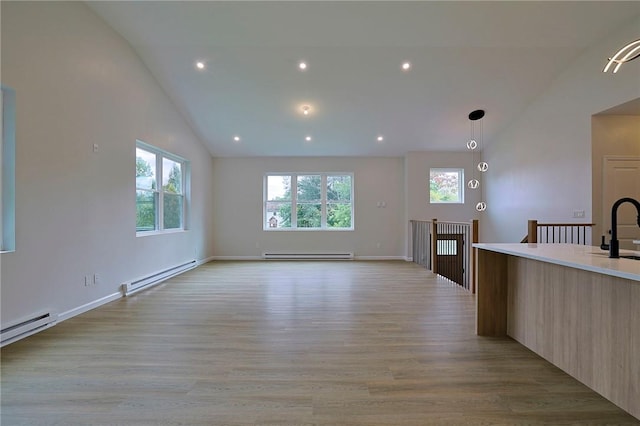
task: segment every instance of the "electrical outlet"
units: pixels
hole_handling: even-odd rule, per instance
[[[585,210],[574,210],[573,213],[573,218],[584,218],[585,216]]]
[[[381,243],[379,242],[377,243],[376,244],[376,248],[380,248],[381,247]]]

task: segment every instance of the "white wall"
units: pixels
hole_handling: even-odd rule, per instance
[[[251,258],[259,257],[264,251],[343,251],[354,252],[357,257],[397,258],[404,257],[404,235],[405,231],[404,212],[403,158],[381,158],[337,157],[321,158],[265,157],[261,158],[215,158],[214,163],[214,201],[215,205],[214,230],[216,244],[215,249],[216,257]],[[354,230],[325,232],[313,231],[263,231],[263,175],[280,172],[354,172]],[[379,201],[387,202],[385,208],[376,207]]]
[[[252,158],[215,158],[214,163],[214,178],[215,216],[214,220],[215,252],[217,258],[256,258],[266,251],[353,251],[359,258],[401,258],[409,256],[408,221],[412,219],[423,220],[438,218],[442,220],[467,221],[482,216],[474,209],[480,193],[467,191],[465,205],[441,205],[429,204],[429,171],[431,167],[464,168],[467,177],[471,176],[474,164],[468,152],[451,153],[443,152],[410,152],[404,158],[362,157],[338,157],[316,158],[282,157]],[[262,226],[262,207],[263,175],[278,172],[354,172],[355,231],[334,232],[296,231],[263,231]],[[387,202],[385,208],[376,207],[379,201]]]
[[[481,192],[485,185],[483,178],[480,173],[476,172],[475,176],[481,183],[481,187],[475,190],[468,189],[465,183],[473,177],[476,164],[470,151],[463,152],[410,152],[406,154],[404,163],[405,171],[405,191],[406,195],[405,212],[405,224],[412,220],[432,220],[466,222],[476,219],[482,220],[483,214],[476,211],[475,206],[481,199]],[[429,181],[431,168],[464,168],[465,180],[464,204],[430,204],[430,188]],[[406,237],[406,244],[407,256],[410,257],[412,242],[409,232]],[[465,147],[466,141],[461,141],[461,145]]]
[[[69,314],[82,305],[116,294],[122,282],[195,258],[202,259],[213,255],[211,227],[213,160],[186,122],[127,43],[80,2],[2,2],[2,83],[15,89],[17,102],[16,157],[16,253],[2,254],[1,321],[5,324],[47,308]],[[137,138],[191,160],[192,176],[192,199],[189,231],[167,235],[135,238],[135,142]],[[94,286],[84,287],[84,275],[99,274],[101,282]],[[93,144],[98,144],[98,152],[93,152]]]
[[[521,117],[485,148],[484,157],[491,167],[487,175],[487,200],[489,207],[481,224],[481,234],[486,242],[518,242],[526,233],[527,219],[549,221],[576,221],[572,217],[573,210],[586,210],[586,221],[591,221],[592,193],[591,164],[591,116],[612,107],[640,97],[640,65],[637,61],[624,65],[616,75],[602,73],[606,60],[625,44],[638,38],[640,19],[636,19],[632,24],[587,50],[573,65],[559,76],[548,89],[531,104]],[[491,119],[491,111],[487,111],[486,121]]]
[[[469,190],[465,185],[464,204],[430,204],[429,172],[431,168],[463,168],[465,175],[465,182],[472,178],[476,164],[473,160],[471,152],[408,152],[405,157],[406,208],[407,220],[430,220],[434,218],[442,220],[455,221],[468,221],[481,218],[481,214],[475,210],[475,206],[480,199],[480,190]],[[478,171],[475,176],[483,184],[481,175]],[[463,148],[466,141],[460,141]]]

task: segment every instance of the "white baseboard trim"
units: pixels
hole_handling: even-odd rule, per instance
[[[213,256],[209,259],[216,261],[214,260],[241,260],[245,261],[266,260],[259,256]]]
[[[210,262],[214,260],[215,260],[215,256],[211,256],[206,258],[205,259],[197,260],[196,265],[196,267]]]
[[[122,292],[117,292],[110,295],[101,298],[78,307],[72,309],[62,313],[58,317],[58,322],[60,322],[76,316],[98,307],[105,304],[123,297]]]
[[[405,256],[355,256],[355,260],[405,260]]]
[[[260,260],[266,260],[260,256],[211,256],[207,261],[225,260],[244,261],[253,261]],[[355,256],[353,260],[407,260],[406,256]]]

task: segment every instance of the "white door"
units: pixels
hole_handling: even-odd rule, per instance
[[[612,206],[619,198],[630,197],[640,201],[640,158],[632,157],[604,157],[603,180],[603,228],[607,233],[607,243],[610,238]],[[637,211],[631,203],[623,203],[617,210],[617,231],[621,249],[637,249],[632,240],[640,240],[640,228],[637,223]]]

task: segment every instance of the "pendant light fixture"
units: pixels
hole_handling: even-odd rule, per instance
[[[475,110],[470,113],[468,117],[470,121],[470,138],[466,145],[468,150],[472,151],[472,162],[476,165],[473,169],[473,173],[472,177],[467,184],[468,188],[473,190],[480,189],[481,193],[481,200],[483,191],[481,187],[479,179],[477,177],[478,172],[481,174],[486,172],[489,167],[488,163],[480,160],[480,153],[482,150],[482,121],[480,121],[485,115],[485,110]],[[480,212],[486,210],[487,206],[486,202],[481,201],[476,204],[476,210]],[[476,137],[476,122],[478,122],[479,132],[478,131],[479,137]]]
[[[636,40],[629,43],[619,50],[613,57],[609,58],[608,62],[603,70],[605,74],[613,64],[616,64],[613,69],[613,73],[616,73],[623,63],[631,61],[640,57],[640,40]]]

